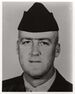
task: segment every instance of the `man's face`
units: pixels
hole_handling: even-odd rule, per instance
[[[44,73],[48,73],[46,72],[51,69],[52,66],[53,68],[53,64],[56,54],[56,47],[58,44],[56,46],[56,39],[58,35],[58,32],[57,31],[51,32],[36,33],[32,33],[23,31],[19,31],[19,35],[18,46],[18,50],[19,58],[21,66],[25,73],[26,73],[31,76],[35,77],[36,76],[40,76],[44,74]]]

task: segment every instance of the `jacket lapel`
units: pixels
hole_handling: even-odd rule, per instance
[[[56,69],[56,76],[55,81],[54,81],[52,86],[51,87],[48,91],[54,92],[52,91],[56,92],[54,91],[60,91],[61,85],[61,81],[63,84],[63,78],[62,77]]]
[[[16,83],[13,89],[15,90],[13,91],[18,91],[21,92],[19,91],[24,92],[26,91],[26,89],[24,85],[23,74],[19,77],[18,81],[19,79],[18,83]]]

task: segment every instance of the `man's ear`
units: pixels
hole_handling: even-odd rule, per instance
[[[55,57],[58,57],[60,53],[60,45],[59,42],[56,46],[55,53]]]
[[[18,39],[16,45],[17,49],[17,53],[19,53],[19,43]]]

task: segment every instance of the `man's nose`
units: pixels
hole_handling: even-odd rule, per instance
[[[39,56],[41,53],[39,49],[39,45],[32,45],[31,55],[34,56]]]

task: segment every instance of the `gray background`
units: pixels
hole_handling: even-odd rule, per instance
[[[23,12],[26,11],[32,6],[33,2],[3,2],[3,42],[2,40],[3,44],[3,56],[2,60],[3,58],[2,67],[2,78],[3,80],[18,76],[19,74],[20,76],[22,72],[23,72],[20,66],[17,53],[17,47],[16,43],[18,35],[17,36],[18,32],[17,28],[21,19],[23,15]],[[54,3],[50,2],[43,2],[43,3],[47,8],[50,12],[53,12],[55,18],[59,26],[59,37],[60,41],[59,41],[61,45],[61,52],[59,57],[57,58],[56,58],[55,62],[55,66],[59,71],[68,81],[72,82],[72,70],[73,72],[72,67],[72,3],[70,2],[57,2],[59,3],[52,2]]]

